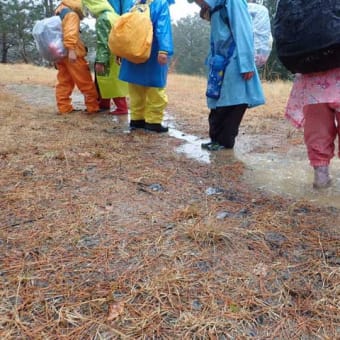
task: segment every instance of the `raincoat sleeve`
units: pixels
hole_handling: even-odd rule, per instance
[[[253,31],[251,19],[248,9],[246,0],[229,0],[227,7],[228,14],[230,27],[235,41],[238,59],[238,62],[241,73],[252,72],[255,70],[254,57],[254,50]]]
[[[173,41],[172,37],[171,18],[170,13],[169,6],[166,0],[163,2],[159,12],[158,17],[154,25],[154,33],[158,42],[159,46],[159,51],[166,52],[169,56],[173,56]]]
[[[108,37],[110,33],[111,27],[112,26],[110,21],[104,12],[96,21],[96,33],[97,37],[96,56],[96,62],[106,64],[104,65],[108,66],[110,59],[110,55],[111,55],[110,51],[108,47]]]
[[[65,48],[75,50],[80,39],[80,20],[78,14],[74,12],[69,12],[71,13],[66,14],[62,22],[63,32],[63,40]]]

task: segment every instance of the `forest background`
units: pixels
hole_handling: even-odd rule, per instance
[[[39,55],[31,32],[36,21],[53,15],[55,7],[59,1],[53,0],[0,0],[0,47],[1,63],[23,63],[49,66]],[[205,60],[209,47],[209,23],[201,19],[197,13],[180,19],[173,23],[173,31],[175,51],[171,66],[171,71],[179,74],[198,75],[205,75]],[[275,47],[274,46],[269,60],[264,68],[259,70],[263,79],[270,80],[283,79],[287,79],[291,78],[291,74],[284,68],[277,58]],[[94,60],[96,46],[95,31],[90,25],[83,21],[81,27],[82,37],[86,44],[89,50],[88,59],[91,64]],[[271,22],[275,13],[276,4],[277,0],[265,0],[264,4],[269,10]]]

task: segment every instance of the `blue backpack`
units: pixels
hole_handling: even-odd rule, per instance
[[[274,36],[278,57],[284,66],[293,73],[308,73],[325,71],[333,68],[340,67],[340,0],[279,0],[273,24]]]

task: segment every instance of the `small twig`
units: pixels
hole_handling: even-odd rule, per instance
[[[43,217],[39,217],[35,219],[30,219],[25,221],[14,223],[9,225],[9,227],[15,227],[21,225],[35,222],[39,220],[43,219]]]

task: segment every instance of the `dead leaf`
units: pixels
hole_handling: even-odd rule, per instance
[[[112,303],[109,307],[109,311],[107,320],[110,321],[114,320],[115,319],[120,315],[121,315],[124,309],[124,302],[119,302],[115,303]]]

